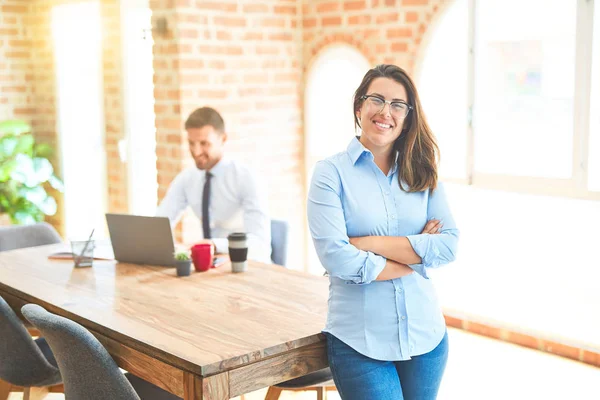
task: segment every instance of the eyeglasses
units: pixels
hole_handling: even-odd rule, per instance
[[[366,100],[368,105],[374,109],[378,110],[378,113],[382,112],[384,108],[386,103],[389,104],[390,113],[396,116],[404,119],[413,108],[412,106],[402,101],[389,101],[385,100],[378,96],[372,95],[365,95],[361,97],[362,100]]]

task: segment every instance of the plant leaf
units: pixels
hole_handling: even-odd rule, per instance
[[[35,186],[40,183],[36,181],[36,176],[33,164],[33,160],[29,156],[22,154],[18,154],[15,159],[17,165],[13,170],[11,174],[11,179],[20,183],[24,184],[29,187]]]
[[[14,150],[15,153],[23,153],[33,157],[33,151],[35,140],[31,134],[26,134],[18,137],[18,142]]]
[[[48,196],[44,188],[40,186],[33,187],[35,188],[22,187],[20,193],[21,196],[34,205],[39,208],[43,208],[42,207],[45,201]]]
[[[11,176],[12,172],[16,168],[17,164],[16,160],[12,159],[7,160],[7,161],[0,163],[0,182],[7,182]]]
[[[22,225],[33,224],[33,223],[41,221],[39,214],[33,213],[24,210],[22,211],[17,211],[11,218],[11,219],[14,223]]]
[[[36,176],[37,184],[42,183],[48,181],[53,174],[54,171],[51,163],[45,158],[37,157],[33,159],[33,165],[35,172]]]
[[[18,143],[18,138],[13,135],[8,135],[0,138],[0,159],[11,157],[13,155]]]
[[[35,146],[34,156],[39,157],[49,158],[53,153],[53,147],[48,144],[44,143],[40,143]]]
[[[57,176],[53,175],[48,179],[48,181],[53,188],[61,193],[64,192],[64,185],[63,183]]]
[[[53,215],[56,213],[57,209],[57,204],[54,198],[50,196],[47,196],[40,208],[40,211],[47,215]]]
[[[8,120],[0,122],[0,136],[3,136],[7,134],[21,135],[22,134],[31,132],[31,126],[24,121],[20,120]]]

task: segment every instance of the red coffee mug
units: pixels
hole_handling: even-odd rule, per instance
[[[214,249],[213,245],[210,243],[202,243],[191,246],[191,257],[196,271],[201,272],[207,271],[211,268],[213,263]]]

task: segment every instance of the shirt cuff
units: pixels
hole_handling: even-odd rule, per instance
[[[424,278],[427,279],[429,279],[424,264],[420,263],[418,264],[409,264],[409,267],[412,269]]]
[[[420,234],[416,235],[412,235],[406,236],[416,254],[420,256],[425,267],[435,267],[439,265],[439,251],[435,245],[433,245],[431,235],[427,234]]]
[[[359,274],[353,275],[342,276],[339,278],[346,280],[346,284],[368,284],[375,280],[384,269],[387,261],[384,257],[378,255],[371,252],[367,252],[367,257],[363,266],[359,272]]]
[[[226,238],[214,238],[212,239],[211,239],[215,246],[215,253],[228,254],[229,251],[228,246],[228,239]]]

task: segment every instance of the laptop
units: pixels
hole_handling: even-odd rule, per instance
[[[115,259],[120,262],[128,263],[154,265],[171,267],[175,265],[174,254],[174,245],[170,222],[167,217],[152,217],[124,214],[106,213],[106,219]]]

